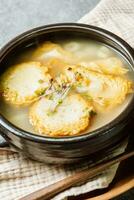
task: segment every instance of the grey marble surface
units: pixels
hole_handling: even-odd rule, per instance
[[[74,22],[78,20],[85,14],[89,11],[93,9],[95,6],[100,0],[0,0],[0,46],[3,46],[5,43],[18,34],[22,33],[22,32],[34,27],[51,23],[66,22]]]
[[[74,22],[78,20],[85,14],[94,8],[96,5],[100,0],[0,0],[0,47],[2,46],[15,36],[29,29],[34,27],[51,23],[66,22]],[[113,199],[115,200],[133,200],[134,198],[134,190],[132,190],[116,198]]]

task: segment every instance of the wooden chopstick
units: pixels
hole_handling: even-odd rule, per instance
[[[57,182],[34,192],[26,196],[21,198],[20,200],[46,200],[50,199],[57,194],[69,188],[78,184],[81,184],[91,178],[97,175],[103,171],[105,169],[118,162],[120,162],[124,160],[133,156],[134,156],[134,150],[131,150],[133,151],[123,153],[119,155],[105,161],[102,161],[101,163],[94,166],[89,169],[83,170],[79,172],[76,172],[75,174],[63,179],[63,180]]]
[[[105,200],[114,199],[112,198],[116,197],[121,194],[133,188],[134,186],[134,177],[132,174],[132,176],[125,178],[122,180],[118,182],[109,190],[105,193],[98,196],[98,194],[96,197],[92,197],[84,200]]]

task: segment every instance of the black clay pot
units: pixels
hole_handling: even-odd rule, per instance
[[[7,143],[18,151],[22,152],[32,159],[45,162],[62,164],[76,162],[86,158],[92,155],[96,154],[100,155],[102,151],[103,155],[112,148],[116,146],[122,139],[128,136],[129,132],[128,130],[130,126],[130,122],[133,114],[134,106],[134,97],[133,95],[127,107],[118,117],[108,124],[92,132],[86,134],[73,137],[65,137],[57,138],[45,137],[32,134],[20,129],[16,127],[5,119],[1,114],[0,119],[0,128],[2,137],[8,142],[2,141],[1,146],[7,145]],[[41,40],[52,40],[58,37],[72,37],[79,36],[85,38],[87,37],[97,41],[99,41],[113,48],[121,54],[126,60],[129,64],[132,72],[132,76],[134,76],[134,51],[127,43],[117,36],[105,30],[92,26],[82,24],[69,23],[65,24],[56,24],[40,27],[29,31],[22,34],[11,41],[5,46],[1,49],[0,54],[0,72],[2,73],[6,68],[16,53],[22,51],[26,47],[34,45]]]

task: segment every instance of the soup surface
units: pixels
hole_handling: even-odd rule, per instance
[[[77,135],[95,130],[105,125],[117,117],[127,106],[131,98],[133,90],[133,83],[131,75],[131,70],[127,62],[116,52],[108,47],[98,42],[97,42],[86,39],[75,38],[77,39],[68,39],[44,42],[36,47],[26,48],[15,60],[15,64],[11,65],[1,77],[1,96],[0,109],[5,118],[18,127],[32,133],[53,136]]]

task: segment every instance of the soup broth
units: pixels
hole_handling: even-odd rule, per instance
[[[70,65],[75,65],[79,63],[84,66],[89,63],[94,66],[94,62],[98,64],[100,62],[104,63],[106,59],[107,60],[105,65],[112,65],[112,59],[117,59],[117,65],[121,63],[122,68],[127,69],[128,73],[117,75],[132,80],[131,73],[131,69],[129,69],[129,64],[116,52],[103,44],[91,40],[85,39],[75,38],[77,39],[67,39],[55,41],[54,42],[59,45],[64,50],[74,55],[74,59],[67,60],[68,55],[63,56],[62,59],[66,63],[66,62]],[[40,134],[31,124],[29,121],[29,107],[32,105],[20,106],[13,105],[1,98],[0,106],[1,114],[13,124],[22,129],[31,133]],[[117,117],[127,106],[130,100],[132,95],[128,94],[124,101],[120,104],[117,105],[111,108],[103,109],[99,109],[95,112],[97,113],[93,118],[89,124],[84,130],[80,131],[80,133],[84,133],[92,131],[97,129],[107,124]],[[51,76],[54,78],[64,72],[66,65],[67,64],[62,63],[59,55],[57,55],[57,59],[52,60],[52,64],[48,62],[49,58],[55,58],[55,51],[54,51],[47,55],[48,57],[44,59],[40,55],[37,60],[46,65]],[[21,54],[17,57],[15,61],[17,64],[30,61],[35,61],[33,54],[37,48],[28,48]],[[71,89],[71,93],[79,93],[77,92]],[[110,76],[116,76],[114,73]],[[94,71],[93,66],[91,71]],[[100,74],[101,72],[96,71]],[[82,96],[84,94],[79,94]]]

